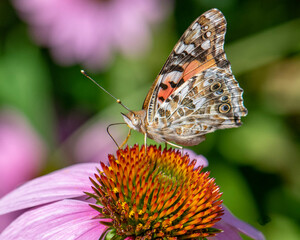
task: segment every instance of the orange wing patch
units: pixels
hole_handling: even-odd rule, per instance
[[[212,54],[209,54],[206,59],[205,63],[203,63],[197,60],[193,60],[193,61],[189,63],[185,63],[183,66],[184,71],[181,76],[177,80],[177,81],[170,76],[166,76],[163,83],[161,85],[161,89],[160,89],[158,94],[158,98],[161,103],[165,101],[171,94],[185,82],[197,74],[198,74],[203,71],[212,67],[216,66],[216,62]]]
[[[172,76],[167,76],[165,80],[163,81],[166,83],[161,84],[161,88],[158,94],[158,98],[160,102],[162,102],[166,100],[174,90],[174,86],[173,84],[177,85],[175,84],[177,83],[174,83],[171,77]]]
[[[197,74],[203,71],[212,67],[216,66],[216,62],[211,53],[207,57],[206,61],[205,63],[199,62],[201,61],[195,60],[193,61],[188,64],[187,65],[183,73],[183,77],[184,81],[186,81]]]

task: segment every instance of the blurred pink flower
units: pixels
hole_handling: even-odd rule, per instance
[[[78,63],[90,68],[94,69],[105,66],[111,60],[113,52],[116,50],[130,56],[135,55],[143,51],[149,46],[150,41],[150,25],[159,21],[165,16],[170,6],[170,0],[161,1],[161,0],[75,0],[14,0],[15,6],[19,11],[22,18],[30,24],[35,40],[40,44],[50,48],[53,56],[58,62],[64,65],[68,65]]]
[[[0,238],[8,240],[14,240],[23,238],[28,239],[57,239],[82,240],[86,239],[93,240],[98,240],[101,235],[108,228],[102,223],[111,221],[108,219],[99,219],[99,204],[94,208],[90,207],[91,202],[84,199],[77,200],[73,199],[85,196],[84,192],[92,192],[90,179],[88,178],[94,176],[96,167],[102,172],[102,167],[95,163],[86,163],[72,166],[35,179],[25,184],[19,188],[0,199],[0,214],[33,207],[35,208],[27,211],[17,219],[0,234]],[[263,240],[264,236],[258,231],[249,225],[233,217],[229,211],[225,209],[225,216],[219,223],[217,227],[223,230],[222,236],[222,240],[237,240],[242,239],[237,232],[242,232],[254,239]],[[209,239],[220,239],[217,234],[217,237]],[[135,239],[131,237],[126,239]]]
[[[21,115],[11,110],[2,110],[0,113],[0,181],[0,197],[37,175],[42,166],[45,155],[45,146],[35,132]],[[0,216],[0,233],[15,216],[14,215]]]
[[[98,121],[89,125],[84,127],[70,139],[67,145],[68,152],[72,154],[75,161],[79,163],[84,162],[99,162],[101,161],[106,163],[107,155],[116,150],[117,150],[117,146],[113,142],[113,141],[107,132],[107,126],[110,124],[103,121]],[[191,150],[187,149],[183,149],[183,154],[188,154],[191,159],[197,159],[196,167],[201,166],[207,167],[208,163],[207,159],[202,155],[197,154]],[[114,132],[113,136],[116,141],[120,144],[125,140],[125,136],[122,138],[118,132]]]
[[[103,159],[107,159],[108,154],[117,150],[117,146],[115,145],[113,141],[108,134],[106,129],[109,124],[102,121],[97,121],[97,122],[89,124],[80,129],[80,131],[75,134],[68,142],[67,147],[68,151],[72,154],[76,162],[95,162],[99,163],[100,161],[107,162]],[[113,135],[116,141],[120,143],[120,145],[123,140],[117,133]]]
[[[106,162],[102,159],[107,159],[108,154],[117,150],[117,147],[114,143],[112,139],[109,135],[107,131],[108,126],[113,120],[103,117],[95,119],[95,118],[88,119],[88,117],[84,113],[78,112],[73,112],[63,115],[59,115],[59,125],[58,133],[60,142],[62,143],[61,148],[67,158],[67,159],[71,159],[73,163],[95,162],[99,163],[101,161]],[[116,142],[120,144],[124,141],[126,137],[125,133],[123,134],[116,128],[111,128],[110,130],[112,135]]]

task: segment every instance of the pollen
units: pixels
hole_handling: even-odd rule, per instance
[[[214,224],[220,220],[223,213],[221,195],[219,188],[215,183],[214,179],[209,177],[209,172],[203,172],[201,167],[195,168],[196,160],[191,161],[187,155],[182,156],[180,150],[164,149],[163,151],[155,146],[148,146],[146,153],[144,147],[140,147],[136,145],[130,148],[121,149],[117,151],[116,156],[109,155],[109,164],[107,165],[101,162],[102,171],[99,170],[95,177],[96,180],[92,180],[94,193],[88,195],[96,199],[100,206],[95,209],[101,213],[102,218],[111,219],[108,229],[117,234],[116,239],[123,239],[130,237],[137,240],[142,239],[191,239],[215,236],[220,230],[214,228]]]
[[[129,218],[132,218],[134,215],[134,211],[130,211],[129,216]]]

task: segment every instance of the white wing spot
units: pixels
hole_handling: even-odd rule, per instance
[[[196,30],[194,30],[195,33],[192,38],[193,40],[199,38],[201,34],[201,32],[200,28]]]
[[[201,29],[201,27],[199,23],[197,22],[195,22],[193,26],[192,25],[191,30],[196,30],[194,29],[199,28],[200,31]]]
[[[174,49],[176,53],[180,53],[184,51],[182,50],[184,50],[186,45],[184,43],[180,42],[177,46],[176,45]]]
[[[209,49],[210,47],[210,42],[211,41],[207,40],[205,41],[201,44],[201,48],[205,50]]]
[[[185,51],[189,53],[191,53],[195,47],[193,44],[189,44],[186,48]]]

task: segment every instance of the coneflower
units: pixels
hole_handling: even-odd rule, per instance
[[[182,156],[180,151],[170,150],[166,150],[162,151],[154,146],[149,146],[146,155],[143,146],[141,151],[136,144],[132,149],[118,150],[116,158],[110,154],[109,159],[109,166],[101,163],[102,171],[95,175],[96,181],[92,180],[94,193],[88,195],[96,199],[100,206],[91,205],[100,213],[101,218],[111,219],[113,221],[105,224],[108,226],[107,231],[111,230],[115,232],[119,239],[123,239],[129,235],[137,239],[191,239],[215,236],[220,230],[213,228],[214,224],[221,220],[222,210],[219,187],[214,183],[214,179],[210,178],[208,172],[202,172],[202,167],[194,169],[196,161],[190,161],[187,155]]]
[[[258,240],[264,240],[263,235],[254,228],[232,216],[228,210],[222,205],[221,194],[218,187],[208,173],[203,171],[197,160],[190,160],[188,155],[182,155],[181,151],[169,150],[162,150],[153,146],[148,146],[146,155],[144,147],[136,146],[117,151],[116,156],[109,155],[109,165],[101,164],[96,171],[96,163],[75,165],[32,180],[0,199],[0,214],[27,209],[23,214],[9,225],[0,235],[0,239],[8,240],[29,239],[33,240],[48,239],[88,240],[111,239],[122,240],[171,239],[228,239],[235,240],[240,239],[238,231]]]

